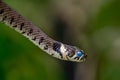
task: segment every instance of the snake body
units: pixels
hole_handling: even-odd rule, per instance
[[[0,22],[1,22],[5,24],[11,28],[16,30],[18,32],[25,36],[27,38],[40,48],[44,51],[53,56],[62,60],[65,60],[78,62],[82,62],[86,60],[86,54],[81,50],[74,46],[69,46],[71,45],[64,44],[49,37],[40,29],[34,25],[29,21],[23,17],[18,13],[7,5],[7,4],[0,0]]]

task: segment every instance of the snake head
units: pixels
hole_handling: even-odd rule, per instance
[[[80,62],[84,62],[85,61],[87,56],[84,52],[85,51],[78,49],[80,48],[74,47],[76,46],[65,45],[66,51],[66,59],[70,61]]]

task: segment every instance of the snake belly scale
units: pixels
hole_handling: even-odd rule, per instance
[[[14,29],[18,32],[25,36],[27,38],[40,48],[47,53],[54,57],[58,58],[62,60],[73,61],[78,62],[82,62],[86,60],[86,56],[87,56],[83,51],[78,48],[74,46],[68,45],[55,40],[49,37],[40,29],[34,25],[29,21],[23,17],[18,13],[7,5],[7,4],[0,0],[0,22],[1,22],[5,24],[11,28]]]

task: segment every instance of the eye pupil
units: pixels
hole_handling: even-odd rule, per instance
[[[81,57],[82,56],[82,52],[80,51],[77,52],[77,57]]]

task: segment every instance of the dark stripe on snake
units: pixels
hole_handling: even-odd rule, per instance
[[[33,33],[33,29],[32,28],[28,31],[27,35],[32,34]]]
[[[20,26],[20,30],[22,30],[22,29],[25,24],[23,23],[21,23]]]
[[[67,56],[72,57],[75,55],[75,51],[71,51],[72,52],[67,54],[69,55]]]
[[[14,25],[13,28],[16,28],[17,26],[18,25]]]
[[[4,16],[1,21],[3,21],[4,23],[4,21],[7,17],[8,16]]]
[[[61,45],[60,43],[54,43],[53,46],[53,50],[59,53],[61,53],[60,49]]]
[[[1,11],[0,9],[0,14],[3,14],[4,13],[4,9],[2,9]]]
[[[79,60],[79,57],[78,57],[73,58]]]
[[[10,23],[11,25],[14,20],[14,17],[11,17]]]
[[[35,38],[31,39],[35,41],[36,40],[36,36],[33,37]]]
[[[48,45],[46,45],[45,47],[44,45],[44,50],[48,50]]]
[[[41,37],[39,41],[39,45],[44,41],[44,37]]]
[[[60,54],[61,58],[63,58],[63,55],[62,55],[60,50],[61,46],[61,44],[59,43],[54,43],[53,46],[53,50]]]
[[[22,34],[23,34],[27,32],[23,31]]]

